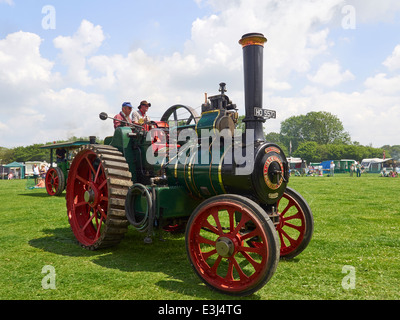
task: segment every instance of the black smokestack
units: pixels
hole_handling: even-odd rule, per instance
[[[260,142],[265,141],[263,126],[265,119],[262,117],[255,116],[254,108],[263,108],[263,54],[264,44],[267,40],[262,33],[249,33],[244,35],[239,42],[243,46],[244,69],[245,102],[245,117],[244,121],[247,129],[254,129],[254,138],[255,142]]]

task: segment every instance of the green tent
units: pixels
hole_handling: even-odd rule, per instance
[[[16,162],[12,162],[12,163],[2,166],[4,167],[12,169],[20,169],[19,177],[20,179],[24,179],[25,177],[25,165],[21,163]]]

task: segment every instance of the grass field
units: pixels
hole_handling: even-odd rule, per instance
[[[63,300],[68,299],[91,300],[111,299],[150,300],[223,300],[236,298],[213,292],[200,281],[192,270],[186,256],[184,235],[165,235],[166,243],[154,238],[153,244],[147,246],[143,241],[144,235],[130,229],[122,243],[114,248],[94,252],[86,251],[77,245],[67,220],[64,194],[60,197],[49,197],[43,189],[25,190],[25,181],[0,181],[0,300]],[[269,283],[254,295],[240,299],[255,300],[281,299],[344,300],[399,300],[400,276],[400,179],[381,178],[376,175],[365,175],[360,178],[337,175],[333,177],[292,177],[289,186],[299,191],[309,203],[314,215],[314,236],[306,250],[292,261],[281,260],[275,273]],[[41,270],[46,266],[52,266],[55,273],[55,289],[42,288],[42,279],[50,274]],[[342,285],[342,280],[349,275],[353,276],[354,289],[345,289]],[[347,270],[352,270],[356,273],[342,273],[343,267]]]

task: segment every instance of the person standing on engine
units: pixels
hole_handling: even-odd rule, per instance
[[[121,127],[129,126],[132,122],[131,118],[130,120],[130,115],[132,111],[132,106],[130,102],[124,102],[122,105],[122,111],[114,117],[114,129]]]
[[[147,115],[146,114],[151,104],[144,100],[145,101],[141,101],[140,105],[138,107],[138,111],[133,111],[132,114],[132,122],[136,124],[142,125],[151,121],[149,116]]]

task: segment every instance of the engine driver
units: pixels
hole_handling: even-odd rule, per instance
[[[151,103],[149,103],[145,100],[143,101],[141,101],[139,106],[138,107],[138,111],[133,111],[132,114],[132,122],[136,124],[142,125],[151,121],[149,116],[147,115],[146,114],[148,110],[151,105]]]

